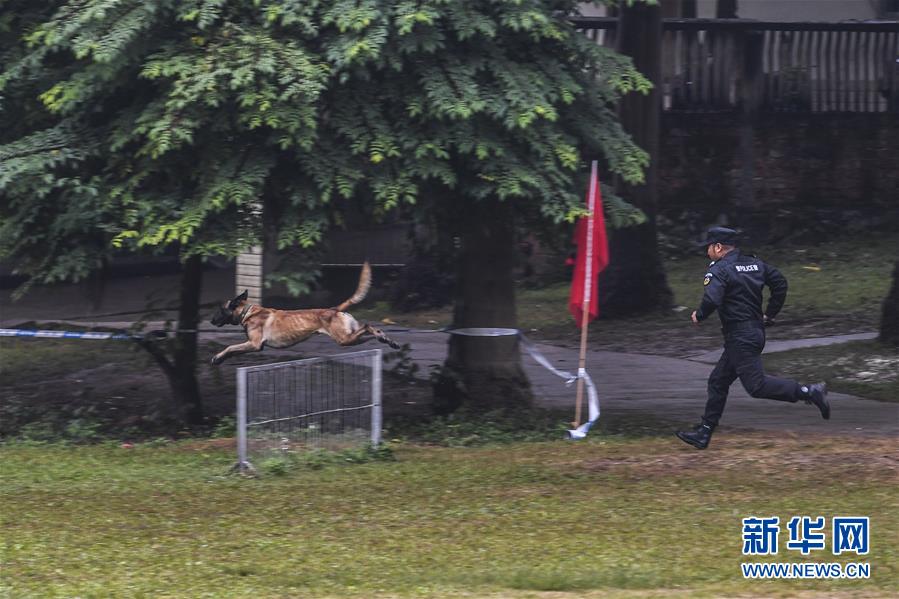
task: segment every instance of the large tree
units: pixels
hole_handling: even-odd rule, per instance
[[[198,328],[202,256],[235,253],[258,241],[261,230],[258,207],[270,192],[284,202],[303,206],[284,217],[280,231],[283,244],[315,242],[324,222],[319,199],[305,199],[300,188],[314,184],[298,177],[278,188],[278,172],[290,169],[289,149],[313,145],[317,101],[329,78],[327,65],[284,32],[266,26],[265,12],[244,13],[253,3],[95,0],[86,2],[7,2],[5,25],[22,38],[4,56],[2,78],[4,121],[11,123],[2,135],[0,189],[6,197],[0,229],[0,253],[30,278],[27,285],[84,278],[101,266],[116,247],[176,250],[184,261],[178,323],[180,332]],[[195,333],[182,332],[168,340],[147,339],[140,344],[152,354],[169,379],[178,416],[193,424],[203,421],[203,407],[196,380],[197,346]]]
[[[632,57],[636,67],[655,84],[648,94],[633,94],[623,99],[620,106],[622,124],[637,144],[649,153],[650,159],[644,179],[635,181],[624,178],[618,182],[619,193],[629,202],[642,210],[646,217],[645,222],[636,226],[614,230],[610,236],[610,264],[600,277],[599,298],[602,313],[611,316],[638,314],[670,305],[673,296],[668,285],[658,249],[656,224],[661,106],[661,85],[662,27],[660,4],[625,2],[620,8],[617,32],[617,48],[622,54]]]
[[[99,266],[110,247],[177,248],[184,260],[215,254],[234,254],[261,240],[262,210],[275,215],[277,246],[313,245],[350,199],[363,199],[372,219],[402,204],[456,212],[462,251],[455,326],[516,326],[509,253],[516,219],[570,220],[581,212],[581,185],[575,182],[587,158],[600,157],[626,181],[639,182],[647,159],[618,124],[614,106],[622,93],[649,86],[629,61],[589,41],[566,21],[578,3],[541,0],[419,1],[355,0],[288,2],[269,0],[84,0],[52,3],[37,25],[13,23],[27,35],[5,58],[0,84],[6,115],[24,115],[0,140],[0,190],[10,199],[1,207],[0,251],[36,282],[80,278]],[[516,347],[452,340],[450,366],[460,372],[467,400],[489,406],[510,380],[521,380]],[[29,12],[33,4],[21,0],[6,5]],[[180,326],[188,329],[193,312],[188,309]]]
[[[883,303],[879,338],[881,342],[899,347],[899,260],[894,265],[891,287]]]

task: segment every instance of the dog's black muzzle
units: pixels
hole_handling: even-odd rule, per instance
[[[230,314],[220,311],[220,312],[213,316],[209,323],[217,327],[221,327],[228,323],[230,319]]]

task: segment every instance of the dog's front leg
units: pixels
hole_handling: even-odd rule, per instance
[[[232,354],[237,354],[254,352],[263,350],[264,344],[261,340],[257,341],[249,340],[246,342],[229,346],[214,356],[211,361],[214,366],[220,364]]]

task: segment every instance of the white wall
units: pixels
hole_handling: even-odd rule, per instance
[[[847,20],[865,20],[876,19],[879,0],[738,0],[737,14],[739,18],[773,21],[837,22]],[[716,0],[697,0],[697,16],[701,18],[714,18],[715,14]],[[606,16],[605,6],[597,6],[590,3],[581,3],[581,13],[585,16]],[[663,4],[673,4],[678,0],[661,0]]]
[[[582,16],[607,16],[607,11],[605,6],[601,5],[598,6],[594,4],[586,2],[582,2],[580,5],[580,11]]]
[[[878,0],[738,0],[737,13],[739,18],[773,21],[835,22],[847,20],[868,20],[877,18]],[[701,18],[715,18],[716,0],[697,0],[697,16]]]

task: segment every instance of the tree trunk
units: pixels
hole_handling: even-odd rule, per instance
[[[884,343],[899,347],[899,261],[896,261],[892,276],[892,284],[889,293],[884,301],[880,331],[879,340]]]
[[[697,0],[682,0],[681,18],[697,18]]]
[[[650,164],[645,173],[645,184],[634,186],[619,182],[617,186],[621,196],[644,211],[648,219],[643,225],[611,231],[609,243],[610,253],[610,264],[600,277],[598,289],[601,315],[616,316],[643,313],[650,310],[670,306],[672,298],[658,252],[656,223],[657,189],[661,104],[660,100],[662,23],[660,6],[641,4],[622,7],[618,30],[618,52],[632,57],[635,65],[655,86],[648,95],[631,94],[622,99],[620,111],[622,125],[638,145],[650,154]]]
[[[517,328],[513,271],[516,260],[514,208],[508,200],[471,201],[460,210],[461,240],[456,288],[453,328]],[[449,355],[435,385],[438,411],[449,412],[461,407],[476,412],[500,409],[509,411],[532,408],[532,398],[529,384],[521,365],[518,338],[514,336],[482,337],[451,335],[449,341]]]
[[[173,403],[177,412],[178,419],[191,425],[201,424],[204,419],[204,412],[196,376],[197,356],[197,332],[177,332],[174,340],[169,342],[146,337],[137,340],[138,344],[151,355],[166,376],[171,390]],[[202,283],[202,259],[198,256],[191,256],[184,264],[181,277],[178,331],[196,331],[199,321],[199,301]],[[171,348],[171,360],[165,350]]]
[[[99,312],[102,307],[106,290],[106,286],[109,276],[109,260],[104,256],[100,261],[99,266],[89,274],[85,281],[86,294],[90,302],[92,312]]]
[[[180,332],[176,334],[173,350],[173,361],[174,377],[169,379],[175,401],[183,412],[188,423],[194,425],[202,423],[205,416],[196,376],[198,336],[196,332],[199,322],[199,307],[202,284],[202,260],[200,256],[190,256],[185,263],[182,271],[178,327],[179,331],[195,331],[193,332]]]
[[[717,0],[716,7],[716,18],[721,19],[733,19],[738,18],[737,11],[738,0]]]
[[[739,33],[736,38],[742,47],[741,71],[739,77],[741,104],[739,127],[739,139],[740,183],[735,195],[734,216],[742,231],[744,243],[770,235],[767,217],[759,220],[756,215],[757,205],[754,191],[756,179],[755,133],[760,119],[760,111],[764,81],[763,61],[764,33],[757,31]]]

